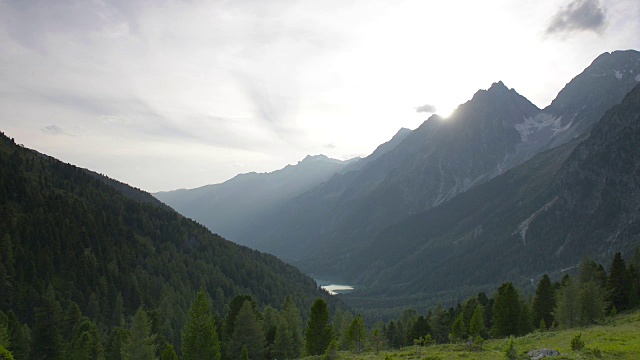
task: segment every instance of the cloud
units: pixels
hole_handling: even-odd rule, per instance
[[[420,113],[424,112],[425,113],[434,113],[436,112],[436,108],[434,105],[428,104],[423,105],[418,107],[416,107],[416,112]]]
[[[44,127],[44,128],[41,129],[44,133],[56,136],[59,135],[70,135],[66,133],[63,128],[55,124]]]
[[[606,10],[599,0],[572,0],[567,6],[562,8],[552,17],[548,26],[545,32],[549,35],[565,33],[570,33],[576,31],[589,31],[600,32],[606,25]]]
[[[335,149],[336,147],[336,145],[332,143],[328,143],[330,144],[325,144],[323,147],[327,149]]]

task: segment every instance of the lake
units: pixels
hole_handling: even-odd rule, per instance
[[[340,293],[347,292],[354,290],[353,286],[347,285],[329,284],[331,285],[328,285],[320,286],[332,295],[336,295]]]

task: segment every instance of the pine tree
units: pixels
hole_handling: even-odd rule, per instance
[[[556,306],[555,295],[555,291],[548,275],[546,273],[538,284],[532,306],[532,314],[533,324],[539,326],[541,320],[544,320],[545,324],[552,324],[554,320],[554,316],[553,313]]]
[[[67,358],[81,360],[90,359],[94,360],[105,359],[101,336],[96,324],[85,318],[75,327],[73,337],[68,350],[67,351]]]
[[[357,353],[364,351],[364,343],[366,336],[367,331],[362,317],[359,313],[351,324],[347,332],[347,337],[351,343],[352,347],[355,351]]]
[[[145,311],[141,307],[135,312],[129,332],[129,341],[124,347],[122,357],[127,360],[155,360],[156,346],[154,342],[155,336],[151,334],[151,323]]]
[[[267,359],[280,358],[284,358],[281,356],[275,356],[275,341],[277,333],[278,328],[278,324],[283,320],[281,315],[273,306],[267,305],[264,309],[262,313],[262,320],[261,322],[263,333],[265,337],[265,358]]]
[[[525,302],[523,302],[520,311],[518,315],[518,335],[522,336],[527,334],[533,330],[532,320],[531,313],[529,305]]]
[[[624,310],[628,308],[629,300],[629,291],[631,287],[628,271],[625,262],[622,258],[621,253],[617,252],[615,255],[611,265],[608,281],[608,288],[610,292],[610,302],[616,307],[618,311]]]
[[[235,359],[242,355],[243,346],[247,348],[249,358],[254,360],[263,358],[264,346],[264,336],[261,328],[257,320],[255,312],[250,301],[246,300],[237,315],[234,327],[234,331],[227,348],[227,356],[231,359]]]
[[[197,294],[196,298],[189,311],[189,315],[182,338],[182,359],[189,360],[218,360],[220,357],[220,346],[213,316],[210,310],[210,304],[202,288]]]
[[[323,299],[317,298],[311,308],[310,318],[307,324],[307,329],[305,335],[305,347],[308,355],[323,355],[333,337],[333,331],[332,327],[329,323],[329,313],[326,302]]]
[[[450,321],[449,315],[442,305],[443,304],[438,304],[434,310],[430,320],[431,333],[434,339],[438,343],[444,343],[448,341],[448,336],[451,322]]]
[[[53,288],[49,287],[43,299],[40,307],[36,308],[35,315],[35,324],[33,330],[32,337],[31,352],[30,357],[34,359],[50,359],[55,360],[60,359],[64,359],[64,348],[62,336],[59,331],[60,317],[60,306],[54,298],[53,292]]]
[[[469,328],[471,323],[471,319],[476,308],[478,304],[478,301],[476,297],[471,297],[464,303],[462,312],[465,325],[468,327],[465,329],[467,333],[471,333]]]
[[[469,328],[469,333],[474,339],[479,336],[482,336],[485,330],[484,323],[483,313],[483,309],[481,305],[477,304],[470,321]]]
[[[17,359],[26,359],[29,351],[29,343],[23,327],[18,320],[14,312],[10,310],[7,315],[8,321],[8,328],[10,339],[10,347],[8,348]]]
[[[429,324],[427,320],[424,316],[419,316],[414,323],[412,328],[408,333],[408,339],[409,337],[413,343],[413,339],[418,339],[425,336],[430,332],[430,328]]]
[[[302,320],[299,309],[297,307],[290,296],[288,295],[283,303],[281,311],[281,316],[286,322],[288,329],[291,333],[292,339],[293,350],[291,354],[292,358],[299,358],[304,347],[304,338]]]
[[[124,353],[124,346],[128,343],[129,335],[127,330],[120,327],[116,327],[112,329],[105,346],[105,350],[106,360],[123,360],[122,354]]]
[[[462,341],[466,338],[466,326],[464,322],[464,314],[461,313],[455,320],[452,325],[451,329],[451,333],[449,335],[449,340],[454,343]]]
[[[606,291],[599,285],[592,281],[589,281],[581,285],[580,290],[580,321],[581,325],[590,325],[596,322],[604,319],[607,304],[606,299]]]
[[[255,301],[250,295],[245,294],[235,296],[228,305],[228,311],[225,319],[222,333],[221,350],[222,359],[235,360],[234,358],[228,358],[227,355],[230,351],[227,351],[227,347],[233,335],[235,327],[235,323],[237,316],[245,301],[250,301],[255,312],[257,308],[257,304]]]
[[[297,355],[294,355],[295,347],[293,341],[293,335],[285,319],[281,317],[280,318],[277,325],[274,343],[273,353],[276,359],[293,359],[297,357]]]
[[[178,358],[173,346],[174,345],[168,344],[167,344],[162,352],[161,356],[161,360],[178,360]]]
[[[579,291],[578,287],[570,277],[565,277],[564,284],[557,293],[557,303],[555,311],[555,319],[563,328],[571,328],[579,324],[580,306],[579,295]]]
[[[518,320],[521,307],[517,291],[511,282],[507,282],[500,286],[496,295],[493,307],[493,325],[491,332],[494,337],[505,337],[510,335],[514,335],[518,333]]]

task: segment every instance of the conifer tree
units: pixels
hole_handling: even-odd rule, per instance
[[[282,360],[283,357],[275,355],[275,341],[277,333],[278,328],[278,324],[283,320],[281,315],[273,306],[267,305],[264,309],[262,313],[262,320],[261,322],[263,333],[265,337],[265,359],[281,358]]]
[[[243,347],[247,348],[249,358],[254,360],[263,358],[264,346],[264,336],[255,314],[251,301],[246,300],[237,315],[234,327],[234,331],[227,348],[227,356],[231,359],[236,359],[242,355]]]
[[[84,318],[75,328],[73,337],[68,350],[67,351],[67,358],[81,360],[89,359],[96,360],[105,359],[101,335],[95,323],[86,318]]]
[[[128,343],[129,335],[128,331],[125,329],[120,327],[116,327],[112,329],[105,346],[105,352],[106,360],[121,360],[123,359],[122,355],[124,352],[125,345]]]
[[[474,339],[479,336],[482,336],[485,330],[484,324],[483,311],[482,306],[478,303],[473,313],[469,326],[469,333]]]
[[[496,337],[505,337],[510,335],[514,335],[518,333],[518,324],[519,314],[521,307],[517,291],[511,282],[507,282],[500,286],[496,295],[493,307],[493,326],[491,330],[492,335]]]
[[[522,336],[527,334],[533,330],[532,320],[531,313],[529,305],[525,302],[523,302],[520,311],[518,315],[518,323],[517,327],[518,331],[518,335]]]
[[[133,318],[129,332],[129,341],[124,347],[122,357],[126,360],[155,360],[156,346],[154,342],[155,336],[151,334],[151,323],[145,311],[140,307],[136,312]]]
[[[631,286],[628,271],[625,262],[622,258],[621,253],[617,252],[615,255],[611,265],[608,280],[608,286],[610,293],[610,302],[616,307],[618,311],[624,310],[628,308],[629,300],[629,291]]]
[[[274,356],[278,359],[292,359],[297,357],[294,354],[294,350],[293,335],[289,327],[284,318],[280,317],[277,325],[274,343],[274,347],[273,352]]]
[[[162,352],[161,356],[161,360],[178,360],[178,358],[173,346],[174,345],[168,344],[167,344]]]
[[[323,299],[317,298],[311,308],[311,311],[305,335],[305,347],[308,355],[323,355],[333,337],[333,331],[332,327],[329,323],[329,313],[326,302]]]
[[[35,323],[32,334],[31,352],[30,357],[36,359],[52,359],[50,360],[64,359],[64,349],[63,340],[59,330],[60,318],[60,306],[54,298],[53,288],[50,286],[43,297],[41,306],[35,309]]]
[[[428,322],[426,318],[422,315],[417,318],[408,334],[408,339],[409,337],[413,343],[413,339],[418,339],[427,335],[430,331],[430,327]]]
[[[563,280],[564,285],[559,289],[557,296],[557,303],[555,311],[555,319],[563,328],[571,328],[579,324],[580,307],[579,294],[579,288],[570,277],[566,276]]]
[[[553,313],[556,306],[555,295],[555,291],[548,275],[544,274],[543,278],[540,281],[536,289],[536,293],[532,305],[532,319],[534,325],[539,326],[541,320],[544,320],[545,324],[551,325],[555,319]]]
[[[599,285],[592,281],[589,281],[581,285],[580,290],[580,323],[583,325],[590,325],[596,322],[604,319],[607,304],[606,297],[606,291]]]
[[[304,338],[302,320],[299,309],[297,307],[290,296],[288,295],[283,303],[281,311],[281,316],[286,322],[288,329],[291,333],[292,339],[292,351],[291,356],[294,358],[299,358],[304,347]]]
[[[220,357],[220,346],[213,316],[210,309],[210,304],[202,288],[197,294],[196,298],[189,311],[189,315],[183,335],[182,350],[182,359],[189,360],[218,360]]]
[[[430,319],[430,323],[431,333],[434,340],[438,343],[447,343],[448,337],[451,322],[450,321],[449,315],[442,305],[443,304],[438,304],[434,310],[432,315]]]
[[[347,337],[351,343],[352,347],[355,351],[357,353],[364,351],[364,343],[366,336],[367,331],[362,317],[359,313],[351,324],[347,332]]]
[[[462,341],[466,338],[466,326],[464,322],[464,314],[460,313],[457,317],[453,323],[451,328],[451,332],[449,335],[449,340],[454,343]]]
[[[29,346],[28,339],[24,331],[23,327],[18,320],[14,312],[10,310],[7,315],[8,321],[8,328],[10,339],[10,347],[8,348],[17,359],[26,359],[29,351]]]

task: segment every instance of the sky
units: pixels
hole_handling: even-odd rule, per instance
[[[434,112],[446,116],[480,89],[485,89],[500,80],[542,108],[548,105],[565,84],[587,67],[600,53],[626,49],[640,49],[640,2],[636,0],[272,0],[175,0],[0,0],[0,130],[25,146],[151,192],[194,187],[226,181],[239,173],[272,171],[298,162],[308,154],[323,154],[340,160],[367,155],[403,127],[415,129]]]

